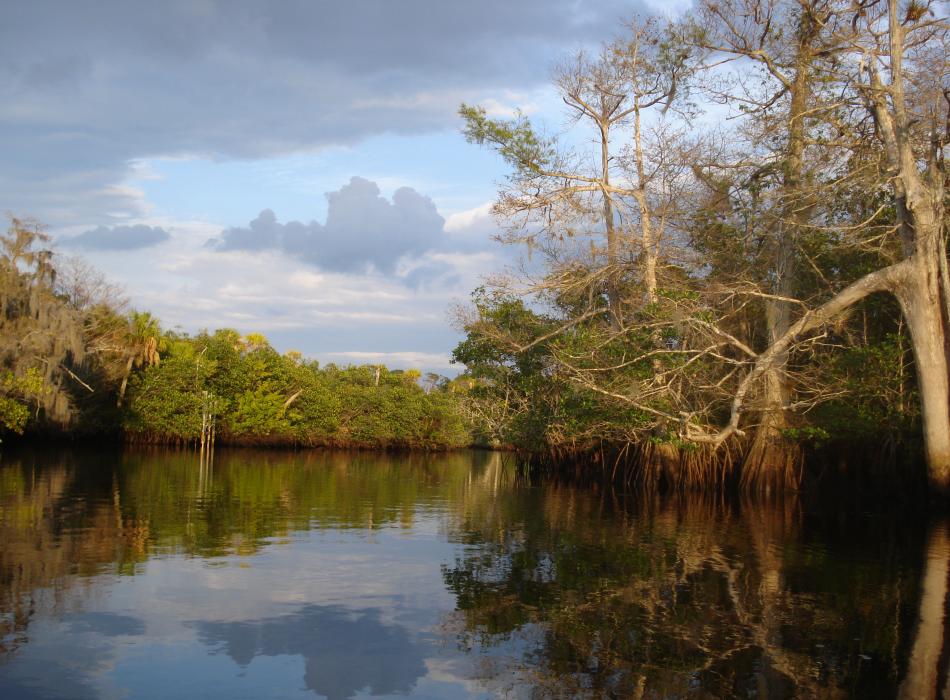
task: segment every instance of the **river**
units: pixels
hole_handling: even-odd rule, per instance
[[[735,501],[713,496],[645,496],[602,489],[523,483],[501,453],[396,454],[220,450],[209,464],[188,451],[105,451],[75,450],[4,451],[0,457],[0,698],[367,698],[371,697],[486,698],[938,697],[948,686],[950,647],[944,644],[948,561],[947,526],[916,511],[805,504],[799,499]]]

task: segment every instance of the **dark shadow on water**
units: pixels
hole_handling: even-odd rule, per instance
[[[426,674],[424,649],[412,641],[403,627],[382,622],[379,609],[351,611],[343,607],[308,605],[291,614],[239,622],[193,622],[200,640],[213,648],[209,653],[225,653],[240,666],[247,666],[258,656],[298,655],[305,659],[304,681],[307,688],[332,700],[345,700],[368,688],[372,695],[404,694],[410,691],[418,678]]]

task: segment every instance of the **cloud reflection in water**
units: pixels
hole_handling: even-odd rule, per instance
[[[246,666],[257,656],[299,655],[305,659],[304,681],[307,688],[332,700],[345,700],[368,687],[372,695],[408,693],[419,678],[426,674],[423,648],[412,640],[403,627],[386,623],[380,619],[380,610],[373,608],[355,611],[339,606],[306,605],[295,613],[256,620],[229,622],[192,622],[202,642],[213,647],[212,653],[223,651],[239,665]]]

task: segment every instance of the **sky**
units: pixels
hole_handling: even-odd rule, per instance
[[[52,235],[59,255],[80,255],[122,286],[133,307],[155,313],[166,328],[189,332],[226,327],[265,334],[279,351],[295,349],[326,364],[378,363],[455,374],[449,354],[461,337],[451,313],[485,277],[511,263],[514,253],[493,240],[498,225],[490,216],[490,204],[507,170],[495,154],[465,142],[457,112],[460,102],[482,105],[496,117],[521,111],[554,131],[562,125],[558,99],[549,86],[552,65],[580,49],[593,48],[622,32],[622,22],[637,14],[670,11],[677,3],[648,0],[361,0],[352,2],[203,0],[60,2],[2,3],[0,23],[0,211],[41,221]]]

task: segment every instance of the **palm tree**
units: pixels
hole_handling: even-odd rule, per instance
[[[133,368],[144,366],[156,366],[160,364],[160,353],[167,349],[167,342],[157,319],[147,312],[138,312],[133,310],[127,318],[128,326],[124,340],[127,354],[127,362],[118,394],[117,406],[121,407],[127,387],[128,381]]]

